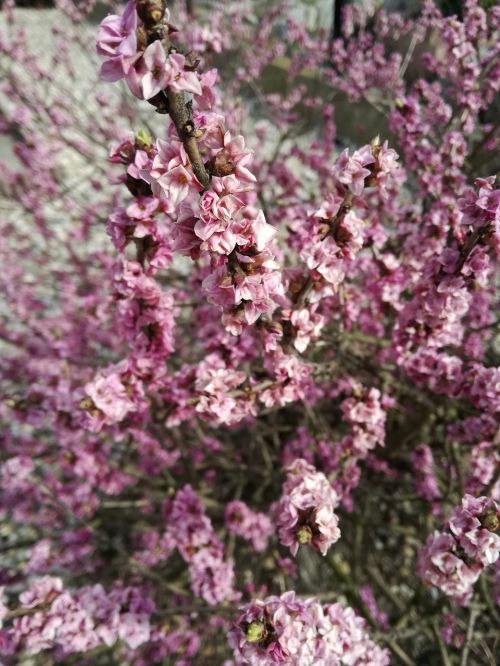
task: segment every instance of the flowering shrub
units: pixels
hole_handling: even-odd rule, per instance
[[[500,194],[496,177],[499,137],[495,117],[500,93],[500,9],[466,0],[461,17],[445,16],[429,1],[412,21],[379,8],[344,6],[340,32],[306,26],[286,3],[218,3],[207,11],[190,2],[167,9],[163,0],[131,0],[102,19],[98,30],[84,21],[94,4],[56,0],[48,49],[37,49],[12,2],[4,3],[0,34],[0,130],[14,145],[1,170],[0,209],[3,304],[0,308],[1,390],[0,656],[4,664],[276,664],[334,666],[497,664],[500,591],[500,498],[498,321],[495,317],[495,266],[500,250]]]

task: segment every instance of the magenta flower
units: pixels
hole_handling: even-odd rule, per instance
[[[331,545],[340,538],[340,531],[338,527],[338,516],[333,512],[338,503],[338,497],[324,474],[316,471],[314,467],[302,459],[296,459],[287,469],[287,478],[283,488],[283,493],[276,509],[278,532],[281,543],[289,547],[294,556],[297,552],[300,545],[310,545],[325,555]]]
[[[333,169],[333,173],[340,182],[348,187],[353,194],[357,196],[361,195],[365,186],[365,180],[371,174],[371,170],[365,167],[372,164],[376,161],[373,155],[371,146],[367,145],[357,151],[356,150],[350,158],[346,148],[336,161]]]
[[[229,634],[229,642],[239,663],[255,666],[270,666],[274,664],[288,664],[292,666],[307,666],[324,665],[333,666],[370,664],[370,666],[387,666],[389,662],[389,653],[373,643],[366,632],[364,620],[356,615],[350,607],[344,608],[340,604],[322,605],[315,599],[298,600],[293,592],[287,592],[279,597],[274,596],[252,602],[242,607],[241,612]]]
[[[419,554],[418,571],[425,582],[441,589],[448,596],[455,597],[458,603],[465,604],[471,598],[474,584],[478,579],[484,568],[497,561],[500,554],[500,538],[496,533],[500,523],[500,508],[495,501],[486,497],[475,498],[470,495],[465,495],[460,506],[454,509],[446,525],[446,531],[436,532],[428,538],[426,545]]]
[[[129,0],[121,15],[110,15],[102,20],[100,25],[97,38],[97,52],[101,55],[109,57],[122,56],[130,56],[135,55],[137,48],[136,30],[138,23],[138,19],[135,0]]]
[[[144,99],[149,99],[154,96],[166,87],[170,79],[170,72],[167,64],[168,60],[166,55],[165,50],[160,41],[155,41],[147,47],[140,62],[141,80],[142,94]]]
[[[137,43],[136,32],[138,24],[138,18],[136,10],[136,4],[134,0],[129,0],[122,14],[108,16],[101,22],[97,39],[97,53],[107,59],[103,64],[100,71],[101,77],[106,81],[115,81],[126,76],[137,57]]]

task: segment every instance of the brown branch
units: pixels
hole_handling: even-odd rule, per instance
[[[195,175],[204,188],[208,188],[210,183],[210,178],[202,159],[196,138],[191,103],[187,101],[185,93],[180,93],[167,89],[168,107],[168,112],[176,128],[179,137],[183,144],[190,161],[193,171]]]
[[[158,112],[169,114],[176,128],[177,133],[185,148],[195,175],[204,188],[208,188],[210,183],[210,177],[202,159],[197,142],[191,102],[187,100],[186,92],[176,92],[168,88],[150,101],[156,107]],[[156,41],[160,41],[167,55],[176,50],[170,44],[168,26],[163,23],[161,18],[164,14],[166,7],[166,1],[162,0],[160,9],[156,8],[154,12],[146,8],[138,14],[144,19],[147,36],[147,44]],[[141,7],[141,2],[138,0],[138,12]]]

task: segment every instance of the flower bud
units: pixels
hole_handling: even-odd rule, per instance
[[[154,26],[162,20],[165,12],[165,7],[162,0],[137,0],[137,13],[147,26]]]
[[[80,409],[88,411],[94,408],[94,403],[92,399],[88,396],[87,396],[81,400],[79,404]]]
[[[260,642],[265,638],[266,634],[266,629],[264,623],[261,621],[255,620],[250,623],[247,628],[245,634],[247,641],[252,643],[256,643]]]
[[[138,149],[149,150],[152,146],[153,141],[151,135],[145,130],[141,128],[137,132],[135,140],[135,144]]]
[[[296,534],[297,540],[301,545],[305,545],[311,543],[312,539],[312,531],[310,527],[306,525],[301,525],[297,530]]]
[[[481,516],[480,520],[483,527],[488,530],[495,533],[498,529],[500,524],[499,514],[494,510],[490,510]]]

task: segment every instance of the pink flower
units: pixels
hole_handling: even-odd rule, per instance
[[[99,410],[98,419],[103,421],[108,424],[116,423],[123,420],[127,414],[133,410],[135,406],[134,402],[129,396],[126,386],[123,381],[123,373],[126,369],[126,363],[115,366],[111,366],[104,371],[100,372],[93,381],[88,383],[85,387],[86,393],[92,401],[93,404],[91,410],[95,409]]]
[[[274,530],[271,520],[266,514],[254,512],[243,502],[235,500],[227,504],[225,510],[225,522],[226,526],[230,532],[239,536],[252,544],[252,546],[256,552],[261,552],[266,549],[268,540]]]
[[[156,198],[150,197],[138,197],[127,207],[126,212],[129,217],[138,220],[145,220],[151,217],[157,210],[159,206],[159,202]]]
[[[216,100],[214,92],[214,88],[217,81],[218,75],[217,69],[212,69],[200,74],[200,84],[203,92],[196,99],[199,108],[207,110],[212,108]]]
[[[175,92],[188,92],[201,95],[202,89],[196,72],[184,71],[185,57],[176,53],[167,55],[161,41],[156,40],[146,48],[142,56],[127,71],[127,83],[132,93],[140,99],[150,99],[167,88]]]
[[[421,444],[411,453],[410,457],[414,471],[416,488],[419,495],[428,501],[434,501],[440,498],[441,494],[436,476],[435,463],[431,448],[425,444]]]
[[[151,165],[147,164],[140,174],[151,186],[154,196],[161,199],[166,199],[175,208],[188,197],[191,192],[197,192],[203,188],[192,171],[189,160],[182,145],[178,140],[171,143],[158,139],[156,144],[157,152]]]
[[[189,92],[198,95],[202,95],[202,88],[198,76],[195,72],[185,71],[185,56],[179,53],[174,53],[169,55],[168,62],[168,87],[175,92]]]
[[[287,592],[279,597],[274,596],[256,600],[242,607],[241,612],[229,634],[229,642],[234,651],[237,662],[257,666],[269,666],[273,664],[289,664],[293,666],[313,666],[318,665],[339,666],[343,664],[379,666],[386,666],[390,663],[388,651],[379,648],[373,643],[366,632],[364,620],[356,615],[350,607],[344,608],[340,604],[322,605],[315,599],[296,599],[294,592]]]
[[[311,341],[317,339],[324,325],[324,317],[314,312],[310,312],[307,308],[300,310],[294,310],[291,317],[291,322],[296,330],[296,334],[294,340],[294,346],[301,354],[305,351]]]
[[[221,196],[210,190],[203,193],[200,199],[200,218],[193,229],[195,233],[203,242],[201,248],[228,255],[234,250],[236,243],[245,244],[247,240],[240,232],[242,224],[238,218],[238,214],[242,206],[242,202],[232,195]]]
[[[388,143],[386,140],[378,150],[376,160],[376,164],[374,169],[374,173],[376,177],[376,185],[380,191],[381,195],[386,199],[389,195],[388,187],[392,178],[396,175],[395,174],[401,171],[397,161],[398,159],[398,155],[395,150],[388,147]]]
[[[371,146],[367,145],[362,148],[354,152],[350,158],[348,154],[348,149],[345,149],[336,162],[333,169],[333,173],[340,182],[348,187],[354,195],[359,196],[361,195],[365,186],[365,179],[371,174],[371,170],[364,167],[374,163],[375,159],[373,155]]]
[[[118,80],[126,76],[137,57],[137,45],[136,32],[138,20],[135,0],[129,0],[122,14],[108,16],[101,22],[97,39],[97,53],[107,59],[103,64],[100,71],[101,78],[110,82]]]
[[[325,475],[316,471],[314,467],[302,459],[296,459],[287,469],[287,479],[283,488],[283,493],[276,510],[278,531],[281,543],[289,547],[293,555],[297,553],[299,546],[309,544],[325,555],[331,545],[340,538],[340,531],[338,527],[338,516],[333,512],[338,503],[338,498]]]
[[[230,132],[226,131],[223,138],[223,147],[234,166],[234,172],[236,177],[243,182],[254,183],[258,179],[248,170],[247,166],[253,157],[251,151],[245,149],[245,145],[244,136],[238,135],[232,138]]]
[[[60,594],[63,588],[62,579],[49,576],[45,576],[45,577],[37,579],[33,582],[29,589],[24,592],[19,596],[19,600],[23,607],[32,608],[49,604]]]
[[[467,603],[471,596],[473,586],[485,567],[496,562],[500,554],[500,537],[495,533],[500,523],[500,508],[495,501],[486,497],[475,498],[470,495],[465,495],[460,506],[454,509],[446,525],[447,531],[441,533],[437,532],[428,538],[426,545],[419,555],[418,570],[424,581],[439,588],[446,594],[456,598],[459,603]]]
[[[167,64],[167,58],[164,47],[158,39],[147,47],[141,59],[141,84],[143,97],[147,100],[154,96],[166,87],[170,79],[170,69]]]
[[[121,15],[110,15],[103,19],[100,25],[97,38],[97,51],[100,55],[111,57],[122,55],[127,56],[135,55],[137,47],[136,32],[138,19],[135,0],[129,0]]]

